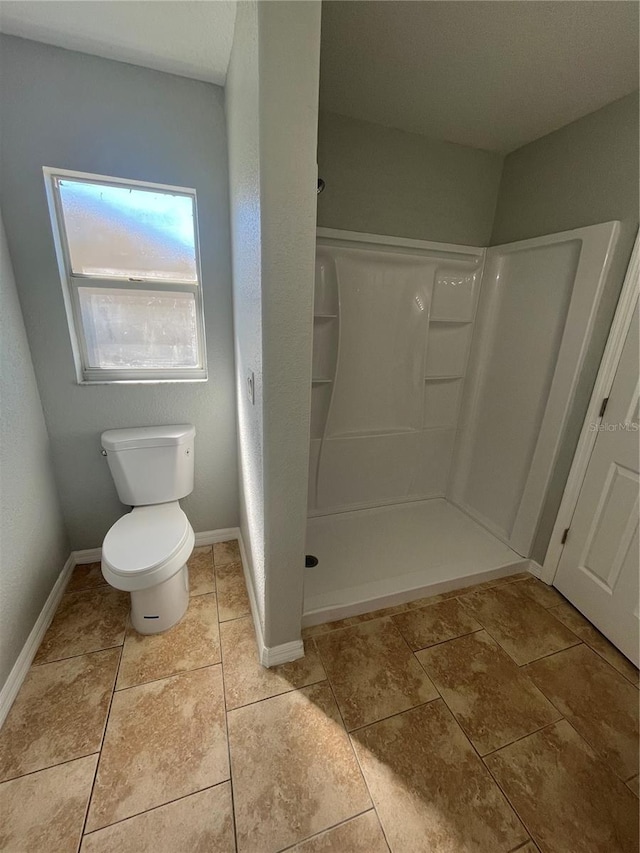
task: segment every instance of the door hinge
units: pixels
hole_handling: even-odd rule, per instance
[[[562,534],[561,544],[565,544],[567,540],[569,531],[569,527],[564,530],[563,536]]]
[[[607,397],[603,399],[599,413],[599,417],[601,418],[603,417],[607,407],[609,401],[609,397]]]

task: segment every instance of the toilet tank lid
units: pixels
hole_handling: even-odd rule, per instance
[[[109,430],[102,433],[101,440],[102,447],[108,451],[119,451],[144,447],[152,447],[183,444],[193,439],[196,433],[194,426],[189,424],[131,428]]]

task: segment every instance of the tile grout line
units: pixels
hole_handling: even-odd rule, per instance
[[[124,649],[124,641],[120,653],[111,691],[111,695],[109,705],[106,716],[97,760],[90,791],[87,801],[79,842],[76,853],[81,849],[84,836],[90,808],[94,792],[103,749],[115,694],[115,688],[122,661]],[[128,614],[125,629],[125,638],[129,620]]]
[[[87,837],[91,836],[139,817],[148,813],[153,812],[180,801],[204,792],[209,791],[227,784],[229,780],[225,779],[213,785],[208,785],[195,791],[176,797],[159,804],[155,805],[114,821],[89,832],[83,833],[81,840]]]
[[[228,763],[229,769],[229,781],[231,801],[231,812],[233,832],[234,846],[235,851],[238,851],[237,818],[231,756],[231,748],[229,732],[229,723],[226,696],[226,684],[224,664],[224,656],[221,631],[220,629],[221,625],[219,618],[218,596],[216,596],[216,611],[218,619],[218,627],[220,650],[220,661],[223,693],[222,697],[223,713],[224,713]],[[215,565],[212,546],[212,558],[214,575],[214,579],[217,581],[215,573]]]
[[[34,775],[38,773],[68,764],[77,761],[94,756],[99,756],[99,751],[95,751],[66,759],[62,761],[58,761],[52,764],[14,776],[4,779],[0,781],[0,787],[8,783]]]
[[[123,648],[126,637],[126,628],[125,630],[125,636],[122,642],[110,646],[106,646],[63,657],[31,664],[31,667],[37,668],[52,664],[75,659],[79,657],[119,648]]]
[[[351,735],[346,726],[339,703],[332,684],[327,673],[327,682],[340,717],[350,748],[371,803],[372,807],[382,831],[384,838],[389,850],[391,849],[385,828],[377,808],[375,801],[353,743]],[[324,662],[320,650],[317,650],[324,669]]]
[[[287,852],[295,849],[298,845],[303,844],[309,841],[317,838],[323,834],[346,824],[370,812],[375,812],[375,807],[372,805],[371,807],[322,829],[317,832],[303,838],[283,848],[279,848],[273,853],[287,853]]]
[[[89,833],[85,832],[86,824],[97,777],[98,769],[113,703],[116,693],[122,693],[126,690],[161,681],[190,672],[206,669],[212,666],[220,665],[222,675],[222,650],[220,641],[220,653],[221,659],[219,663],[212,664],[188,670],[184,670],[156,679],[116,690],[117,681],[124,654],[124,640],[126,640],[127,632],[129,625],[130,613],[127,618],[127,624],[125,630],[125,637],[123,642],[113,685],[111,699],[105,723],[100,749],[98,753],[98,759],[85,814],[82,831],[80,838],[80,846],[85,835],[89,835],[137,816],[177,801],[191,795],[210,788],[217,787],[217,785],[208,786],[206,787],[150,808],[141,811],[98,828]],[[226,711],[224,708],[224,678],[223,681],[223,709],[225,713],[225,730],[227,730],[227,724]],[[227,781],[231,782],[231,778],[230,761],[229,764],[229,779],[216,784],[223,784]],[[217,598],[217,593],[202,593],[205,594],[213,594],[216,598],[216,617],[218,613]],[[234,837],[235,835],[235,823],[234,825]],[[228,743],[228,732],[227,734],[227,745]]]

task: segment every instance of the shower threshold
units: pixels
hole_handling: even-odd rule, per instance
[[[528,562],[446,499],[438,498],[309,518],[307,529],[307,553],[316,556],[319,562],[315,568],[305,570],[304,610],[303,627],[353,616],[524,570],[530,566]]]

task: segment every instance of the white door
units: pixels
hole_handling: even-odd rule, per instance
[[[639,662],[639,578],[640,572],[639,535],[639,414],[638,301],[628,332],[602,421],[592,426],[598,432],[555,579],[553,584],[628,657],[638,666]]]

